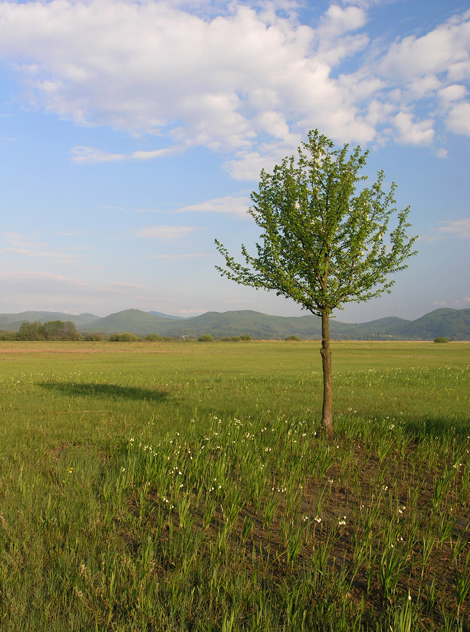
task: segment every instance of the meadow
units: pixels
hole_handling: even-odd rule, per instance
[[[470,631],[470,344],[333,342],[335,441],[325,442],[320,426],[322,376],[318,342],[157,342],[121,343],[99,342],[0,342],[0,631],[258,631]]]

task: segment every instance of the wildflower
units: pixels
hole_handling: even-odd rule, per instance
[[[317,523],[321,523],[322,519],[317,515],[317,517],[316,515],[314,519]]]

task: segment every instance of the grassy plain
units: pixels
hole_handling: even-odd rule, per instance
[[[337,343],[333,346],[336,441],[326,444],[320,432],[321,367],[318,343],[253,342],[247,343],[0,343],[0,630],[240,631],[470,630],[470,343]]]

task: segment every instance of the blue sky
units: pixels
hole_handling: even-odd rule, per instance
[[[310,128],[317,128],[340,145],[347,142],[370,150],[366,173],[372,178],[382,168],[389,182],[396,181],[398,208],[411,207],[410,219],[420,252],[398,276],[392,294],[366,303],[349,305],[337,318],[354,323],[392,315],[412,320],[438,307],[470,308],[470,95],[470,13],[466,2],[434,0],[372,0],[231,2],[126,0],[52,0],[48,2],[0,2],[0,175],[1,193],[0,258],[0,314],[30,310],[51,310],[104,315],[131,307],[189,316],[211,311],[250,309],[283,316],[304,314],[296,304],[274,294],[242,287],[220,276],[214,267],[222,262],[213,244],[216,237],[236,256],[242,243],[253,247],[259,232],[247,211],[261,168],[270,169],[287,155],[293,155]]]

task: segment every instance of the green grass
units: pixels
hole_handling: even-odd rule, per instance
[[[321,365],[318,343],[4,343],[0,343],[0,630],[225,630],[293,631],[300,630],[469,630],[470,603],[470,345],[462,343],[337,343],[333,346],[336,441],[325,443],[319,424],[321,405]]]

